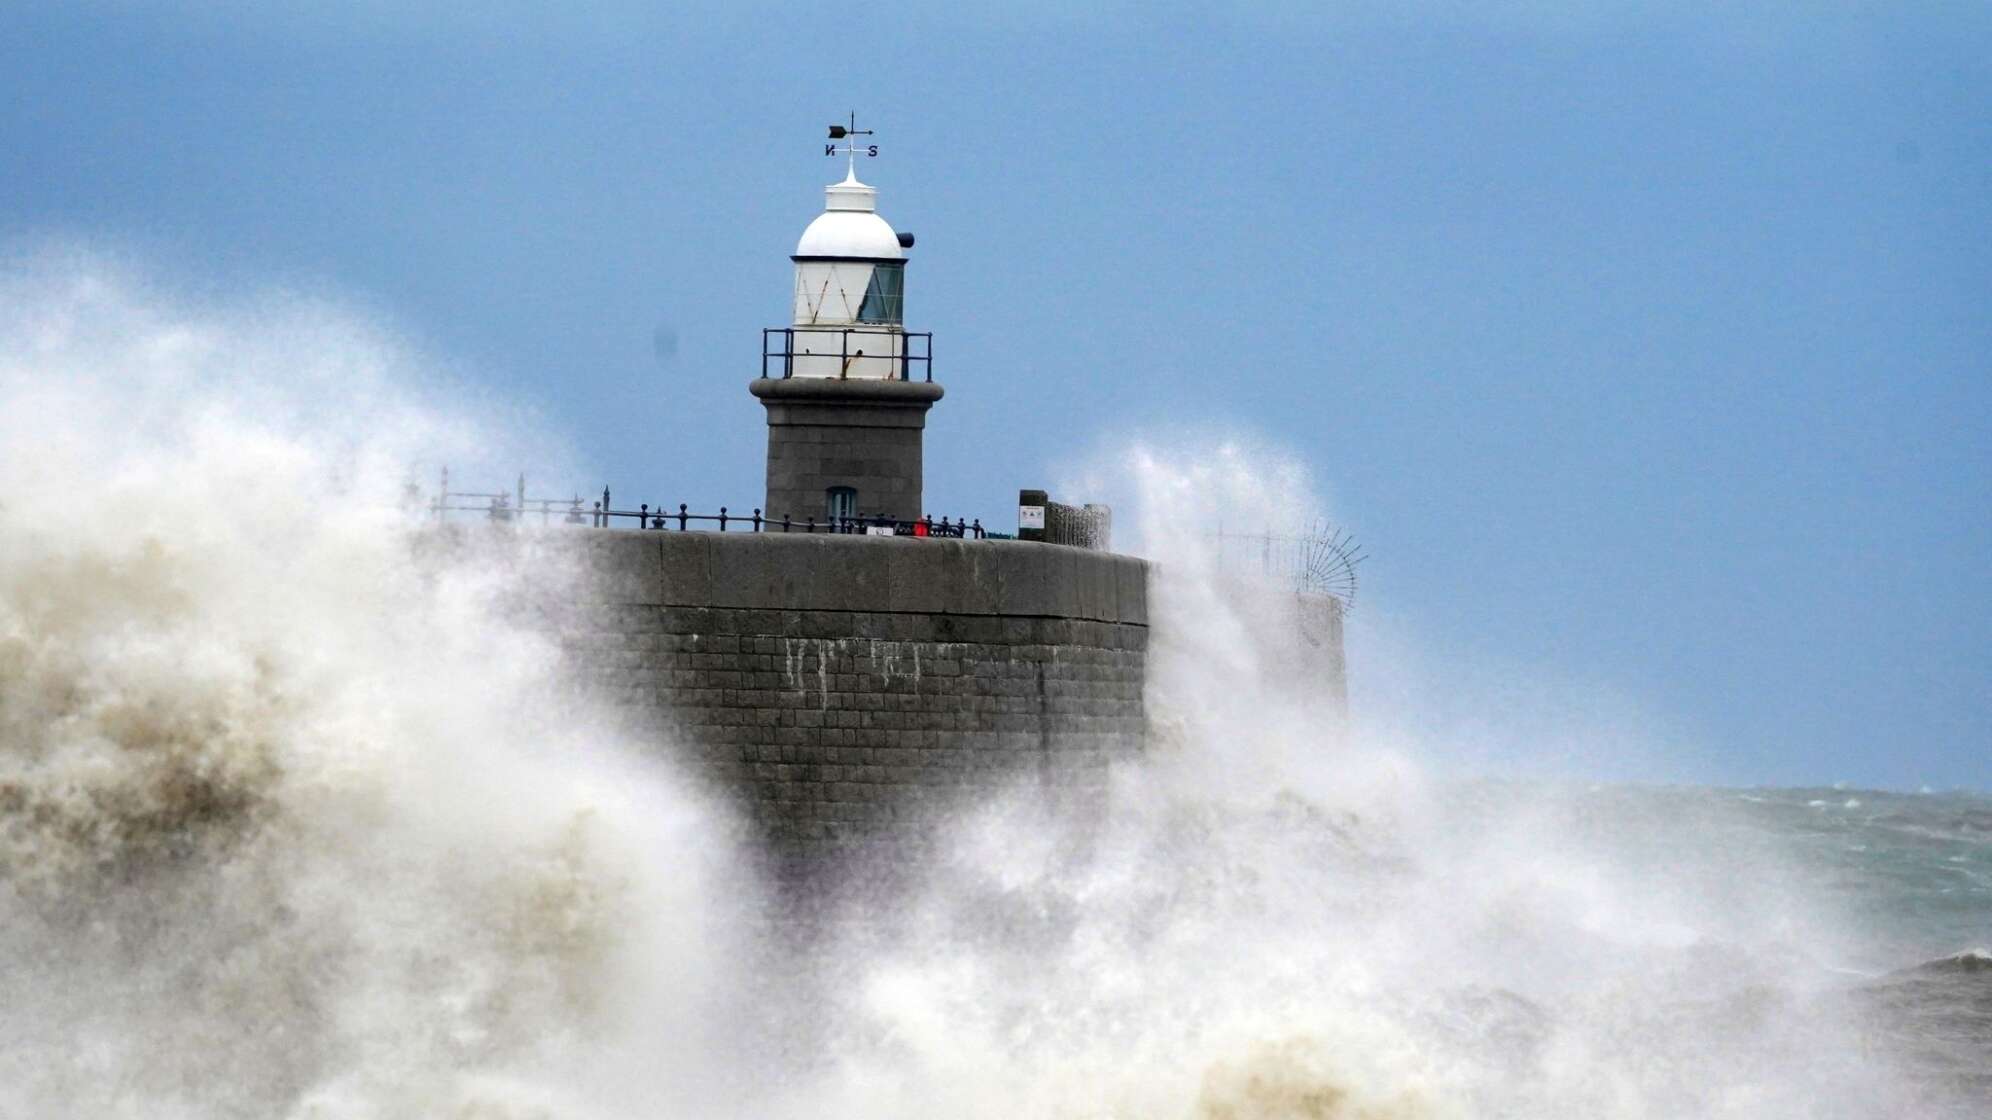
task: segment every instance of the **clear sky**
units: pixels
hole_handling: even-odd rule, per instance
[[[1521,675],[1612,699],[1676,749],[1635,776],[1694,781],[1992,786],[1992,6],[1976,3],[1409,3],[1389,5],[1026,4],[978,15],[941,7],[860,6],[432,4],[78,3],[0,7],[0,237],[84,238],[216,289],[295,285],[365,307],[449,361],[477,391],[523,403],[582,455],[576,485],[699,507],[754,505],[761,485],[762,415],[744,385],[758,368],[759,329],[786,320],[792,244],[838,170],[821,156],[821,126],[855,107],[886,153],[863,169],[889,221],[920,236],[907,286],[910,325],[936,333],[937,376],[950,390],[928,430],[931,511],[1008,519],[1016,492],[1131,434],[1205,425],[1256,436],[1304,457],[1337,518],[1370,546],[1354,653],[1362,702],[1364,646],[1418,649],[1431,702]],[[1501,684],[1473,703],[1538,706]]]

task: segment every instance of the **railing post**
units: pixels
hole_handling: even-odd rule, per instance
[[[725,532],[728,524],[728,518],[727,507],[722,506],[719,513],[718,522],[720,532]]]
[[[678,519],[680,532],[686,530],[688,521],[687,506],[685,503],[681,503],[679,507]]]
[[[782,527],[782,531],[785,533],[789,532],[791,527],[791,514],[785,513],[781,521]]]
[[[639,529],[647,529],[651,528],[647,503],[640,503]]]
[[[753,512],[753,531],[757,533],[761,531],[762,519],[760,507],[756,507]]]

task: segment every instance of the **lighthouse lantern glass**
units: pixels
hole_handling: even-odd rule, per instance
[[[904,263],[877,263],[874,267],[857,316],[858,321],[870,323],[901,324],[903,320]]]

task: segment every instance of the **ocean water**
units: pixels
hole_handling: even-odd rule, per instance
[[[783,931],[740,826],[654,743],[627,741],[517,607],[519,571],[586,593],[554,535],[442,556],[399,504],[412,464],[534,445],[533,436],[425,404],[426,362],[355,316],[302,299],[188,301],[90,259],[14,262],[0,280],[0,1117],[427,1117],[582,1120],[725,1116],[1187,1118],[1981,1117],[1992,1105],[1992,804],[1979,794],[1637,787],[1455,780],[1445,744],[1409,740],[1326,701],[1302,653],[1270,643],[1183,526],[1217,504],[1282,520],[1319,511],[1301,469],[1234,451],[1127,451],[1134,546],[1157,559],[1149,753],[1118,771],[1105,811],[1062,820],[1023,791],[997,791],[959,814],[936,861],[901,894],[838,898],[812,940]]]
[[[1635,862],[1661,869],[1675,858],[1704,859],[1712,847],[1767,854],[1777,890],[1816,908],[1838,939],[1788,945],[1812,969],[1818,1012],[1854,1022],[1862,1051],[1898,1059],[1960,1115],[1983,1114],[1992,1103],[1992,796],[1964,791],[1905,793],[1845,788],[1749,789],[1597,786],[1561,788],[1552,794],[1561,826],[1590,845],[1630,851]],[[1489,784],[1456,788],[1454,796],[1480,819],[1500,819],[1511,801],[1546,795]],[[1747,866],[1734,870],[1751,883]]]

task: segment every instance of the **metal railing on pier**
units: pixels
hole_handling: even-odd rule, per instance
[[[1320,522],[1299,532],[1279,533],[1269,528],[1258,533],[1227,531],[1221,522],[1209,538],[1213,545],[1213,557],[1219,568],[1250,575],[1291,586],[1295,591],[1337,598],[1345,608],[1352,608],[1357,594],[1357,568],[1366,557],[1363,548],[1345,531]]]
[[[691,513],[683,502],[674,510],[641,502],[635,510],[613,508],[609,489],[605,488],[601,500],[593,504],[592,523],[598,527],[612,527],[618,518],[633,521],[635,528],[650,530],[784,532],[983,539],[986,533],[979,520],[924,517],[915,521],[860,515],[844,518],[796,519],[786,514],[779,518],[765,516],[758,507],[749,514],[733,514],[723,505],[717,514]]]
[[[446,467],[441,470],[438,495],[424,503],[418,486],[412,481],[407,484],[405,506],[422,507],[439,521],[454,513],[481,514],[486,520],[504,522],[537,517],[540,523],[547,524],[557,519],[564,524],[580,525],[588,523],[588,513],[579,494],[564,498],[531,497],[527,494],[526,475],[520,474],[514,490],[492,492],[451,490],[450,471]]]
[[[437,496],[425,502],[413,481],[408,484],[406,505],[411,509],[422,509],[439,522],[454,514],[474,515],[493,522],[512,522],[537,518],[542,525],[555,523],[603,528],[621,527],[652,531],[781,532],[924,537],[944,539],[983,539],[989,535],[978,519],[921,517],[915,521],[860,514],[849,517],[802,518],[764,516],[759,507],[746,514],[734,514],[724,505],[715,513],[693,513],[686,502],[673,509],[641,502],[633,509],[615,507],[610,489],[605,486],[598,501],[586,502],[577,495],[561,498],[531,497],[524,474],[519,475],[515,489],[498,492],[451,490],[449,470],[442,469]]]

